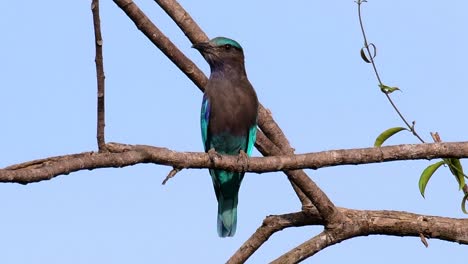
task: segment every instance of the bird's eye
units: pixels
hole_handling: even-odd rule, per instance
[[[233,47],[229,44],[225,44],[224,47],[225,50],[229,50]]]

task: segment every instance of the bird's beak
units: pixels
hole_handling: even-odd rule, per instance
[[[211,44],[208,42],[199,42],[201,43],[196,43],[192,45],[192,48],[199,50],[197,51],[203,52],[209,49],[210,47],[211,49]]]

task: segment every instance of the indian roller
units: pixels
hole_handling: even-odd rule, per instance
[[[243,50],[239,43],[231,39],[223,37],[217,37],[207,42],[197,43],[191,46],[199,51],[208,63],[211,71],[209,79],[205,87],[201,110],[201,132],[205,152],[212,154],[217,153],[225,155],[240,155],[244,157],[251,155],[256,138],[258,107],[259,103],[255,92],[246,75]],[[238,195],[239,189],[245,172],[233,172],[214,169],[209,169],[218,203],[217,229],[219,237],[233,237],[236,231]]]

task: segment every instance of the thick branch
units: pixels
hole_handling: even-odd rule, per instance
[[[460,244],[468,245],[468,219],[459,219],[433,216],[429,216],[397,211],[389,211],[355,210],[339,208],[342,213],[346,215],[349,220],[338,228],[334,229],[327,229],[318,235],[307,241],[281,256],[271,263],[297,263],[315,254],[321,250],[327,247],[353,237],[373,235],[410,236],[419,237],[422,235],[427,238],[434,238],[447,241],[456,242]]]
[[[422,215],[398,211],[355,210],[343,208],[337,208],[341,213],[346,216],[346,221],[339,227],[332,229],[327,229],[300,245],[291,250],[277,259],[272,263],[296,263],[305,259],[315,254],[321,250],[327,247],[353,237],[373,235],[410,236],[419,237],[422,235],[427,238],[433,238],[468,245],[468,219],[461,219]],[[231,264],[238,263],[243,263],[264,243],[276,232],[291,227],[297,227],[309,225],[321,225],[325,224],[316,210],[305,211],[275,216],[268,216],[264,221],[262,225],[237,251],[227,262]]]
[[[89,170],[100,168],[129,166],[141,163],[151,163],[170,166],[177,168],[213,168],[237,171],[257,172],[257,173],[308,168],[315,169],[325,167],[342,165],[375,163],[399,160],[427,159],[453,157],[458,158],[468,158],[468,141],[458,143],[439,143],[412,145],[400,145],[377,148],[369,148],[342,150],[335,150],[296,155],[260,157],[248,158],[247,169],[237,156],[223,156],[219,159],[210,160],[209,155],[205,153],[187,152],[176,152],[168,149],[142,145],[129,145],[110,143],[105,146],[112,153],[104,153],[88,152],[43,159],[10,166],[0,170],[0,182],[30,183],[50,179],[57,176],[81,170]]]

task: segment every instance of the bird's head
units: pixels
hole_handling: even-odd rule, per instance
[[[228,38],[222,37],[216,37],[207,42],[196,43],[192,47],[198,50],[209,64],[211,68],[212,72],[219,69],[221,70],[226,68],[226,66],[231,67],[243,69],[244,65],[244,57],[243,50],[239,43],[234,40]]]

